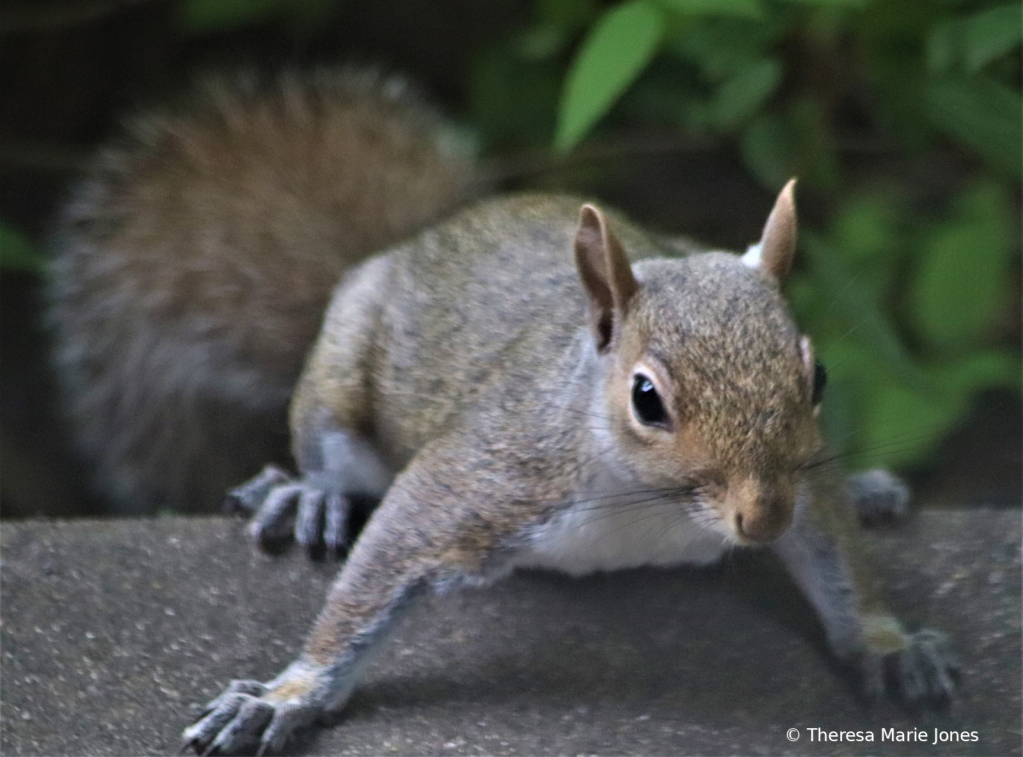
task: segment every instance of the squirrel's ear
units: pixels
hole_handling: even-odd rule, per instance
[[[605,352],[610,346],[615,326],[627,312],[628,304],[638,288],[628,259],[620,243],[611,230],[603,213],[593,205],[587,204],[581,208],[579,225],[574,242],[575,259],[580,278],[589,298],[591,323],[598,351]]]
[[[794,196],[795,179],[791,179],[781,191],[765,225],[760,242],[749,249],[743,257],[743,262],[750,267],[764,271],[780,283],[786,278],[791,267],[796,248],[797,230],[796,214]]]

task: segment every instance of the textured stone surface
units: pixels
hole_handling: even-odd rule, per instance
[[[963,693],[949,713],[911,715],[885,702],[868,710],[857,700],[849,677],[826,656],[819,628],[777,565],[765,555],[736,553],[725,565],[709,570],[638,570],[577,580],[541,573],[521,573],[489,588],[426,599],[411,612],[372,668],[339,723],[296,746],[298,754],[564,755],[872,754],[1015,755],[1021,754],[1020,519],[1019,511],[925,511],[901,528],[872,531],[867,536],[896,608],[910,626],[929,624],[952,634],[964,662]],[[142,521],[6,523],[2,533],[2,751],[4,755],[85,755],[172,754],[197,705],[218,693],[231,677],[269,678],[294,657],[335,569],[307,563],[298,553],[276,559],[254,553],[237,522],[213,518]],[[881,743],[882,728],[913,729],[977,731],[978,743]],[[811,729],[873,731],[875,743],[811,742]],[[789,728],[801,729],[799,742],[786,740]]]

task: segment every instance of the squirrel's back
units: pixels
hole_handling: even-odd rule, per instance
[[[473,163],[451,129],[400,82],[364,72],[335,70],[282,77],[269,84],[252,77],[211,79],[197,88],[181,106],[131,121],[121,141],[102,152],[66,207],[57,233],[50,320],[55,329],[57,365],[80,436],[110,494],[128,512],[147,512],[163,506],[189,510],[209,509],[228,487],[253,473],[263,462],[286,454],[286,406],[307,351],[316,336],[331,291],[345,268],[442,216],[466,199],[475,176]]]
[[[550,406],[574,370],[575,352],[565,352],[586,331],[587,301],[572,254],[582,198],[529,193],[500,196],[481,201],[395,247],[353,273],[335,295],[313,358],[308,363],[293,405],[293,422],[319,403],[349,402],[371,384],[361,404],[373,412],[365,422],[394,469],[401,469],[421,447],[461,411],[475,412],[480,392],[498,391],[506,400],[511,393],[530,392],[537,398],[533,404],[541,416],[550,416]],[[606,213],[633,261],[695,251],[642,229],[616,211]],[[373,347],[367,378],[356,370],[339,371],[339,366],[360,365],[367,332]],[[555,375],[555,386],[539,386],[547,375]],[[558,371],[550,363],[555,358],[569,361]]]

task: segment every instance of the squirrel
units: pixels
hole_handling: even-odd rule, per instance
[[[845,484],[821,438],[817,419],[826,377],[808,338],[800,334],[779,291],[795,251],[796,222],[792,182],[779,195],[760,242],[742,256],[716,251],[678,255],[678,245],[643,231],[620,215],[568,196],[521,195],[484,201],[353,269],[338,287],[292,400],[290,420],[297,478],[272,465],[231,495],[238,506],[254,513],[250,529],[259,541],[292,533],[299,543],[342,549],[353,494],[383,498],[353,545],[299,658],[271,681],[235,680],[183,733],[185,744],[201,754],[280,750],[293,733],[344,706],[369,655],[408,604],[427,589],[443,591],[490,582],[518,567],[555,568],[575,575],[646,565],[709,564],[737,545],[770,545],[817,612],[834,656],[858,668],[867,692],[875,696],[891,684],[909,704],[942,704],[953,696],[958,666],[946,636],[929,628],[910,633],[886,610],[858,546],[858,524]]]
[[[766,546],[777,554],[816,611],[835,656],[855,667],[872,697],[890,689],[911,704],[942,704],[954,694],[958,665],[945,635],[927,628],[910,634],[885,608],[860,549],[857,516],[874,518],[904,511],[909,491],[883,470],[845,478],[822,441],[817,420],[827,374],[792,318],[780,291],[797,246],[794,184],[782,189],[758,243],[739,256],[644,231],[619,213],[568,196],[518,195],[486,199],[449,216],[479,185],[474,163],[436,113],[392,80],[347,70],[285,79],[269,88],[250,79],[206,84],[185,107],[132,121],[127,141],[106,151],[72,199],[59,230],[50,321],[57,327],[57,360],[87,447],[122,500],[151,508],[186,497],[201,505],[279,455],[287,401],[296,475],[272,463],[228,495],[233,506],[253,515],[248,529],[262,547],[292,538],[313,554],[325,549],[346,560],[300,657],[272,682],[234,681],[184,733],[185,745],[205,754],[280,750],[294,733],[344,705],[370,652],[418,593],[490,582],[519,567],[555,568],[575,575],[645,565],[709,564],[737,546]],[[357,501],[381,500],[355,540],[351,526]]]
[[[93,462],[106,505],[119,514],[152,514],[163,509],[196,513],[216,509],[228,488],[287,453],[287,406],[306,355],[314,341],[333,288],[344,271],[375,252],[450,213],[486,185],[467,141],[403,79],[363,68],[335,67],[265,79],[252,72],[204,78],[178,104],[130,118],[119,138],[99,154],[63,208],[53,239],[47,317],[55,343],[53,362],[82,452]],[[884,519],[905,509],[909,491],[893,476],[877,472],[848,479],[862,516]]]
[[[345,269],[445,215],[468,199],[479,176],[469,143],[401,79],[355,68],[326,68],[311,72],[291,72],[269,80],[253,72],[207,77],[177,103],[130,119],[121,137],[99,154],[63,209],[55,235],[48,317],[55,338],[54,362],[82,451],[93,461],[99,485],[111,509],[122,514],[152,514],[163,509],[192,512],[216,509],[228,489],[287,453],[287,404],[306,355],[315,339],[331,291]]]

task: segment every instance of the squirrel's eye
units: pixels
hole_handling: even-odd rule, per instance
[[[819,361],[815,361],[815,369],[813,382],[812,399],[812,403],[815,407],[821,402],[823,391],[827,383],[827,373],[825,368]]]
[[[666,426],[669,420],[663,404],[651,380],[646,376],[639,374],[635,376],[632,391],[632,402],[636,416],[643,424],[648,425]]]

